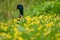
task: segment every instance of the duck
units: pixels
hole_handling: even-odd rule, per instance
[[[19,13],[18,21],[20,21],[20,18],[24,17],[23,16],[23,5],[22,4],[18,4],[17,6],[17,10],[18,8],[20,15]]]

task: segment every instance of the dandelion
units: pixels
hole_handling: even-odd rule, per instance
[[[40,36],[40,32],[36,33],[35,37],[36,36]]]
[[[26,17],[27,21],[31,21],[31,20],[30,16],[28,16]]]
[[[6,34],[7,39],[8,38],[12,38],[12,37],[10,34]]]
[[[7,26],[3,26],[5,27],[2,27],[5,31],[9,28]]]
[[[46,28],[51,27],[55,24],[52,22],[46,24]]]
[[[55,35],[57,36],[55,37],[60,37],[60,33],[59,33]]]
[[[34,31],[34,28],[31,28],[30,31]]]
[[[11,24],[12,22],[12,20],[10,20],[9,19],[8,24]]]
[[[58,23],[58,27],[60,27],[60,23]]]
[[[31,36],[31,40],[34,40],[36,38],[32,37]]]
[[[51,30],[47,31],[49,32],[44,33],[44,36],[46,36],[50,34],[51,32]]]
[[[44,16],[40,15],[42,16],[39,16],[39,20],[40,19]]]

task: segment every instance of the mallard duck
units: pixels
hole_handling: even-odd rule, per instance
[[[22,16],[23,18],[23,5],[19,4],[17,6],[18,11],[19,9],[20,14],[18,18],[18,22]]]

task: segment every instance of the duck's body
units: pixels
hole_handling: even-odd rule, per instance
[[[24,17],[23,16],[23,5],[19,4],[17,5],[17,9],[19,9],[20,14],[18,18]],[[18,19],[18,21],[19,21],[19,20]]]

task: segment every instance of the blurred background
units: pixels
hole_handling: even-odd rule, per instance
[[[16,10],[16,6],[19,4],[22,4],[24,7],[24,17],[30,15],[31,17],[36,16],[38,16],[44,14],[46,15],[48,13],[53,15],[55,12],[55,14],[59,14],[60,12],[60,0],[0,0],[0,22],[8,21],[8,20],[16,18],[19,16],[19,12],[17,8]]]

